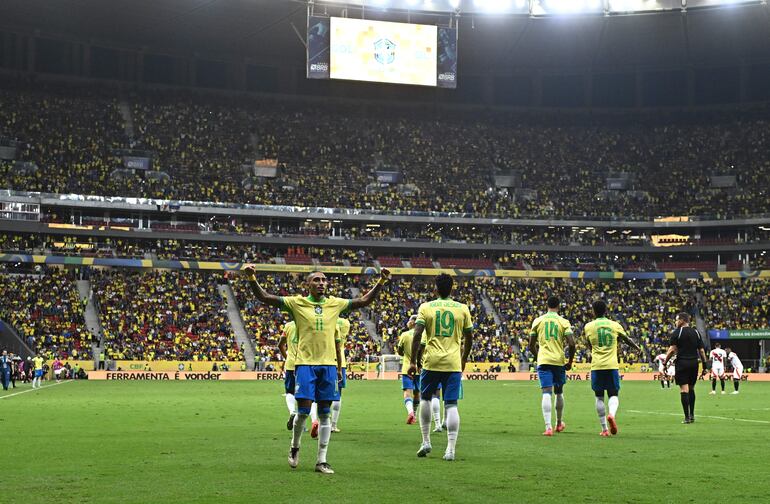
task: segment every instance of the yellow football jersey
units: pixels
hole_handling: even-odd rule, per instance
[[[35,370],[42,370],[43,368],[44,359],[41,357],[35,357],[31,360],[33,360]]]
[[[619,368],[617,339],[619,335],[628,336],[623,327],[617,322],[601,317],[585,325],[584,331],[586,337],[591,345],[591,370],[613,370]]]
[[[301,296],[281,297],[281,307],[290,314],[296,325],[297,337],[297,351],[295,363],[295,367],[301,365],[337,365],[336,356],[336,340],[337,320],[340,314],[348,310],[352,301],[331,296],[317,300]]]
[[[284,325],[283,334],[286,338],[287,344],[285,367],[283,368],[287,371],[291,371],[295,370],[295,364],[297,352],[297,345],[298,341],[295,321],[290,321]]]
[[[564,349],[565,337],[573,334],[570,322],[554,312],[547,312],[547,313],[535,319],[531,327],[530,336],[537,335],[539,348],[537,365],[552,365],[561,366],[565,365],[566,361]]]
[[[412,354],[412,347],[414,334],[414,330],[410,329],[400,334],[399,336],[397,345],[401,354],[403,357],[401,373],[405,375],[408,373]]]
[[[335,337],[338,345],[340,349],[342,367],[345,368],[347,367],[347,363],[345,353],[345,344],[348,336],[350,332],[351,325],[348,319],[342,318],[337,319],[337,327]]]
[[[425,349],[423,355],[423,369],[431,371],[462,372],[461,355],[461,343],[464,331],[474,327],[468,306],[448,298],[424,303],[420,306],[416,323],[424,326],[424,339]]]

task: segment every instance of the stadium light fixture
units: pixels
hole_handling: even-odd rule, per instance
[[[512,7],[512,0],[475,0],[474,4],[476,8],[488,12],[497,12],[501,13],[510,11]],[[517,9],[521,9],[527,4],[526,0],[516,0],[515,5]]]
[[[449,3],[452,8],[456,10],[457,9],[459,9],[461,4],[461,0],[449,0]]]

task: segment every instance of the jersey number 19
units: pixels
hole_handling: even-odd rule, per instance
[[[455,322],[453,314],[451,311],[445,311],[437,310],[435,313],[435,324],[434,337],[449,337],[454,334]]]

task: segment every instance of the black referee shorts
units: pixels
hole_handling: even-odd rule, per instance
[[[698,378],[698,368],[699,364],[697,359],[677,359],[675,367],[675,381],[677,385],[695,385]]]

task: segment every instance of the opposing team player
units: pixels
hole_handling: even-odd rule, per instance
[[[658,372],[659,380],[663,389],[667,387],[670,388],[670,381],[668,377],[667,369],[665,365],[666,353],[662,353],[657,355],[654,360],[658,368]]]
[[[563,388],[566,382],[566,371],[570,370],[573,362],[576,347],[570,322],[558,314],[559,298],[555,296],[550,296],[547,301],[548,312],[533,321],[530,333],[529,347],[537,362],[537,370],[542,392],[542,399],[541,404],[545,427],[543,436],[553,436],[552,419],[552,393],[556,394],[555,404],[557,413],[556,432],[562,432],[566,426],[563,420],[564,401]],[[569,354],[568,363],[564,350],[565,338],[569,348]]]
[[[709,358],[711,361],[711,376],[712,390],[709,395],[716,395],[716,384],[718,378],[720,380],[721,388],[721,393],[725,395],[725,361],[727,357],[727,353],[721,347],[720,343],[716,341],[715,346],[709,353]]]
[[[403,400],[407,413],[406,423],[410,425],[416,423],[415,410],[415,405],[419,405],[420,398],[419,385],[419,375],[411,377],[408,373],[411,360],[412,345],[414,333],[414,327],[417,319],[417,315],[413,315],[408,319],[407,326],[407,330],[401,333],[399,336],[396,348],[397,354],[403,357],[401,372],[401,378],[403,394]],[[417,362],[418,369],[421,363]]]
[[[278,345],[279,351],[283,357],[284,361],[284,374],[285,396],[286,405],[289,411],[289,418],[287,422],[287,429],[292,431],[296,412],[296,402],[294,394],[296,385],[295,374],[295,363],[297,352],[297,339],[296,326],[293,321],[289,321],[284,325]]]
[[[739,394],[739,388],[740,382],[742,378],[744,369],[742,363],[736,354],[732,351],[730,347],[726,347],[727,359],[728,360],[732,369],[732,375],[734,387],[734,391],[730,394]]]
[[[618,434],[616,416],[619,405],[619,392],[621,384],[619,372],[618,351],[618,343],[622,342],[634,348],[638,352],[642,351],[637,344],[630,339],[622,326],[617,322],[606,318],[607,304],[602,300],[598,300],[593,303],[593,309],[596,319],[585,325],[584,330],[591,356],[591,385],[596,397],[596,408],[602,429],[600,435],[605,437]],[[607,414],[604,401],[605,391],[608,397],[609,414]]]
[[[294,421],[292,439],[288,459],[291,468],[298,467],[301,437],[313,402],[318,402],[319,424],[319,438],[316,471],[326,474],[335,473],[327,461],[328,446],[331,434],[331,402],[337,398],[338,383],[342,378],[342,362],[335,336],[337,332],[337,321],[341,313],[370,305],[391,276],[389,270],[383,268],[376,285],[363,296],[355,299],[343,299],[326,295],[328,280],[322,272],[311,272],[306,279],[309,296],[305,297],[299,295],[283,297],[267,293],[257,281],[256,268],[250,264],[245,270],[255,296],[260,302],[286,310],[295,322],[297,337],[297,353],[295,361],[295,397],[298,403],[297,414]]]
[[[331,428],[332,432],[340,432],[338,426],[338,422],[341,410],[341,398],[342,390],[346,387],[347,363],[345,353],[347,339],[350,332],[351,325],[348,319],[343,318],[339,318],[337,322],[337,333],[335,336],[339,348],[339,352],[341,359],[342,376],[338,384],[337,398],[332,403],[332,424]]]
[[[443,459],[447,461],[455,461],[455,451],[460,425],[458,402],[461,396],[461,378],[471,349],[473,332],[473,323],[468,306],[451,299],[453,280],[451,276],[442,273],[436,277],[435,282],[438,299],[421,304],[415,326],[412,344],[412,350],[408,374],[413,378],[417,371],[417,362],[424,333],[425,337],[420,378],[420,387],[421,397],[419,415],[422,438],[422,444],[417,453],[417,457],[426,457],[432,450],[430,437],[431,419],[431,400],[441,385],[445,407],[448,443]]]

